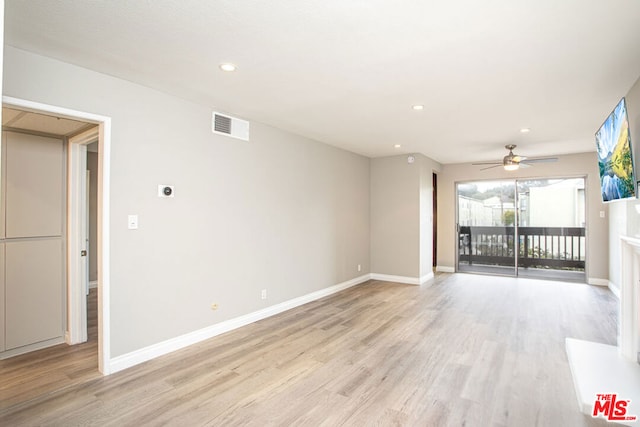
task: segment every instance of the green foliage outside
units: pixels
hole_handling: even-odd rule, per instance
[[[515,212],[513,211],[505,211],[502,215],[502,220],[504,225],[507,226],[513,226],[515,222]]]

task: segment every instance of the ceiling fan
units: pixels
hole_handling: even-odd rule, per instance
[[[519,169],[520,166],[527,167],[535,163],[544,163],[555,162],[559,159],[555,157],[541,157],[529,158],[524,156],[520,156],[513,153],[513,149],[517,146],[514,144],[509,144],[504,147],[510,152],[501,161],[487,162],[472,163],[472,165],[490,165],[479,170],[484,170],[502,166],[508,171],[513,171]]]

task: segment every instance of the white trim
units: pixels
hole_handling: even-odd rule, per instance
[[[422,285],[430,281],[435,277],[433,272],[432,271],[427,274],[421,277],[420,280],[420,285]]]
[[[98,296],[98,328],[99,332],[98,345],[99,371],[107,376],[111,373],[110,320],[110,157],[111,135],[111,118],[105,116],[99,126],[98,179],[98,197],[97,240]]]
[[[592,285],[601,286],[605,287],[609,286],[609,281],[606,279],[592,278],[588,278],[587,284]]]
[[[111,374],[110,361],[110,266],[110,242],[109,235],[110,221],[109,217],[110,209],[110,157],[111,135],[111,117],[73,110],[67,108],[6,96],[2,96],[3,105],[12,106],[24,110],[51,114],[56,116],[95,123],[99,125],[99,168],[100,172],[98,178],[98,246],[97,250],[98,268],[98,357],[99,371],[105,375]]]
[[[618,328],[618,347],[622,356],[627,360],[635,364],[638,359],[638,353],[640,349],[640,325],[637,324],[640,317],[640,288],[637,286],[640,281],[640,239],[624,236],[620,236],[621,242],[621,253],[620,264],[621,272],[619,305]]]
[[[87,145],[99,141],[99,129],[97,125],[77,135],[69,138],[67,170],[67,285],[68,292],[67,299],[68,308],[67,344],[72,345],[87,341],[87,290],[88,271],[87,258],[79,256],[81,251],[88,251],[86,231],[87,209]]]
[[[455,273],[455,269],[454,267],[446,266],[436,266],[436,272]]]
[[[417,285],[421,285],[421,278],[415,277],[411,277],[391,275],[381,274],[375,273],[371,273],[371,279],[374,280],[386,281],[400,283]]]
[[[600,286],[607,287],[619,300],[620,298],[620,292],[619,288],[615,286],[612,282],[606,279],[592,278],[588,278],[587,283],[590,285]]]
[[[117,357],[110,360],[110,373],[114,373],[158,357],[197,343],[252,323],[319,299],[367,281],[371,278],[367,274],[330,287],[296,298],[238,317],[197,330]]]
[[[66,342],[70,345],[78,344],[87,341],[87,308],[84,267],[85,260],[80,255],[81,251],[86,249],[86,241],[83,232],[83,221],[86,215],[86,157],[87,147],[81,142],[83,138],[69,138],[68,151],[67,176],[67,292],[68,321],[67,328],[68,333]]]
[[[89,282],[89,287],[90,289],[94,289],[98,287],[98,281],[96,280],[92,281]]]

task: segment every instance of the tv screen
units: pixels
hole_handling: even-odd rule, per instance
[[[596,139],[602,197],[604,202],[635,197],[636,192],[631,143],[625,99],[623,98],[608,117],[595,135]]]

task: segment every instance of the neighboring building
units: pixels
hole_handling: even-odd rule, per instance
[[[459,226],[485,226],[492,225],[492,209],[484,204],[482,200],[460,195],[458,198],[459,210]]]
[[[522,210],[521,215],[528,221],[520,224],[534,227],[538,226],[555,227],[584,227],[586,223],[585,214],[585,197],[584,180],[580,179],[572,179],[568,180],[564,180],[542,187],[531,187],[529,190],[528,199],[526,204],[529,208],[528,212]]]

